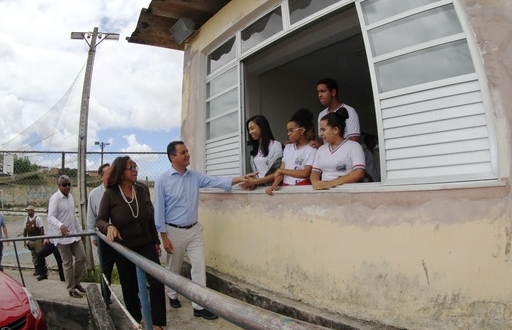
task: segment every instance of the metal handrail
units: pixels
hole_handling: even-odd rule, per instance
[[[29,241],[33,240],[42,239],[62,238],[65,236],[59,235],[52,235],[54,236],[46,235],[39,235],[37,236],[27,236],[12,238],[4,238],[0,239],[0,242],[13,242],[13,245],[17,264],[20,275],[20,278],[24,287],[26,286],[19,258],[16,242],[21,241]],[[64,237],[80,237],[91,236],[96,235],[96,232],[92,231],[84,231],[78,234],[69,234]]]
[[[245,329],[260,330],[264,329],[273,330],[281,330],[292,329],[296,330],[309,329],[327,329],[327,328],[302,321],[254,306],[193,282],[186,278],[177,274],[173,273],[167,269],[143,257],[120,244],[108,241],[102,233],[98,232],[98,236],[114,249],[136,265],[140,269],[166,285],[185,297],[228,321]],[[148,329],[151,322],[144,322],[145,328]],[[140,296],[146,296],[141,291]],[[147,287],[144,280],[143,287]]]

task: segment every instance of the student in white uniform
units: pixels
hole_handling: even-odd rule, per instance
[[[316,154],[310,179],[314,190],[322,190],[331,188],[342,184],[357,182],[364,177],[365,171],[365,158],[363,150],[359,143],[342,137],[345,129],[345,122],[348,117],[347,109],[340,109],[339,111],[329,113],[321,118],[320,125],[320,134],[325,143],[318,150]]]
[[[274,190],[278,190],[281,183],[285,186],[294,185],[311,185],[309,178],[316,152],[316,149],[312,147],[308,144],[309,141],[307,137],[308,128],[312,126],[312,113],[307,109],[299,109],[291,117],[286,126],[288,134],[288,141],[283,152],[283,157],[280,168],[274,174],[274,180],[272,185],[266,189],[266,194],[273,195]]]
[[[252,171],[257,173],[254,178],[249,178],[248,181],[240,184],[243,189],[251,190],[259,186],[269,186],[274,180],[274,174],[276,170],[280,168],[283,151],[282,143],[276,141],[271,131],[268,120],[263,115],[257,115],[247,119],[246,126],[250,138],[249,143],[252,147],[250,154],[250,160]]]
[[[321,111],[318,117],[318,133],[320,137],[320,121],[326,114],[337,111],[343,108],[345,108],[349,116],[346,122],[345,129],[343,133],[343,138],[352,140],[356,142],[360,142],[360,126],[358,114],[354,108],[346,104],[339,101],[339,89],[338,84],[333,78],[325,78],[317,81],[317,93],[319,101],[322,105],[326,107],[323,111]],[[317,148],[325,142],[321,138],[318,140],[314,140],[310,141],[310,145]]]

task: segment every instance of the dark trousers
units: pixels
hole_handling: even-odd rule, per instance
[[[47,276],[47,269],[45,259],[48,256],[53,253],[58,266],[59,276],[61,281],[65,281],[62,263],[62,259],[57,247],[51,243],[45,243],[42,247],[37,253],[38,267],[38,272],[39,276]]]
[[[140,322],[142,318],[137,277],[135,265],[116,251],[114,251],[114,257],[117,266],[123,294],[124,301],[127,309],[135,320]],[[165,291],[164,284],[155,279],[151,276],[146,274],[147,283],[149,284],[149,297],[153,325],[166,326],[166,312]],[[160,263],[155,247],[152,243],[147,245],[130,249],[135,252],[159,265]]]
[[[97,243],[98,241],[98,252],[100,264],[100,268],[101,272],[105,275],[109,284],[111,283],[112,273],[115,262],[114,255],[114,249],[109,245],[102,240],[98,238]],[[111,292],[107,285],[106,286],[102,275],[101,280],[101,289],[104,300],[106,302],[110,301]]]

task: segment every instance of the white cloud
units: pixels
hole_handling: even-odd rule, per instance
[[[45,141],[43,147],[52,150],[76,150],[84,69],[78,79],[73,93],[65,106],[59,105],[62,110],[60,119],[54,118],[57,110],[44,117],[61,99],[86,63],[89,48],[85,41],[69,39],[71,32],[88,32],[97,26],[101,32],[120,33],[119,41],[106,40],[97,45],[89,104],[88,145],[92,145],[101,133],[103,140],[110,139],[109,129],[126,129],[127,136],[132,128],[154,132],[168,132],[179,127],[181,123],[181,87],[183,64],[183,52],[129,43],[124,39],[135,30],[141,8],[148,7],[150,0],[92,0],[87,2],[72,0],[1,0],[0,5],[0,105],[0,145],[11,139],[21,140],[27,135],[37,132],[55,131],[53,137]],[[146,144],[133,144],[136,138],[126,138],[126,147],[122,150],[139,151],[133,147],[151,150],[151,146]],[[27,127],[32,127],[29,133],[19,136]]]

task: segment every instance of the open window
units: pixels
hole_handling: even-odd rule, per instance
[[[335,79],[339,85],[339,100],[355,108],[360,118],[361,131],[377,137],[377,130],[371,81],[363,39],[355,7],[348,6],[312,22],[261,51],[243,61],[244,91],[246,118],[256,114],[264,115],[269,120],[274,136],[282,142],[286,140],[286,122],[298,108],[308,108],[314,115],[315,119],[324,107],[317,101],[316,84],[320,79],[328,77]]]
[[[280,142],[287,139],[285,127],[290,115],[299,108],[309,108],[315,116],[323,109],[316,96],[316,81],[326,77],[334,78],[339,83],[339,97],[341,101],[355,108],[359,116],[361,133],[378,137],[382,184],[396,185],[497,180],[497,154],[492,111],[478,53],[460,10],[453,1],[419,0],[407,2],[388,0],[326,1],[284,0],[281,4],[255,20],[247,24],[208,56],[208,69],[214,61],[219,69],[207,71],[206,171],[211,174],[241,174],[247,171],[245,119],[259,113],[268,118],[274,135]],[[230,80],[212,96],[209,90],[212,82]],[[214,115],[208,108],[217,102],[218,110]],[[216,136],[210,135],[211,127],[216,127]],[[226,60],[216,60],[220,52]],[[212,126],[216,122],[223,125]]]

